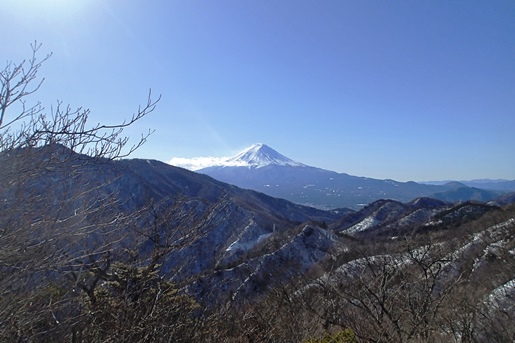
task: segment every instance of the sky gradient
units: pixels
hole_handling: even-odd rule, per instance
[[[1,0],[0,29],[1,64],[8,60],[19,61],[30,56],[30,42],[42,42],[41,55],[52,52],[54,56],[40,69],[45,85],[32,97],[49,108],[59,100],[72,106],[90,108],[92,122],[114,123],[128,117],[145,101],[149,89],[162,98],[155,112],[127,131],[135,138],[149,129],[156,130],[147,143],[132,156],[168,161],[174,157],[230,156],[255,143],[265,143],[291,159],[313,166],[354,175],[403,181],[491,178],[515,179],[515,1],[350,1],[342,0],[310,1],[300,0],[220,1],[38,0]]]

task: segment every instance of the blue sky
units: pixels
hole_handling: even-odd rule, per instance
[[[292,0],[220,1],[38,0],[1,0],[0,25],[1,59],[18,61],[29,56],[31,41],[43,42],[42,53],[54,52],[41,71],[46,83],[33,99],[42,101],[48,108],[58,100],[91,109],[92,122],[114,123],[130,116],[145,99],[149,89],[163,96],[156,111],[128,131],[133,138],[150,129],[157,130],[134,156],[169,161],[172,157],[230,156],[252,144],[261,142],[302,163],[354,175],[401,180],[425,180],[491,178],[515,179],[515,1],[356,1],[336,0],[318,1]]]

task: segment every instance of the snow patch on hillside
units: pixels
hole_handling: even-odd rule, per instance
[[[272,234],[273,233],[266,233],[268,234],[263,234],[258,237],[255,241],[244,242],[240,242],[239,240],[232,243],[226,250],[228,252],[234,250],[239,250],[248,251],[261,242],[269,238]]]
[[[364,219],[363,220],[344,231],[347,234],[352,234],[363,231],[369,229],[378,224],[378,221],[374,218],[370,216]]]

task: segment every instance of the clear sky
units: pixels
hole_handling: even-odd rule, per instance
[[[145,99],[149,89],[163,96],[155,112],[127,132],[134,137],[150,128],[157,130],[134,156],[169,161],[172,157],[229,156],[254,143],[262,142],[294,160],[317,167],[355,175],[408,181],[487,178],[515,179],[515,1],[454,1],[240,0],[147,0],[0,0],[0,62],[30,57],[30,42],[43,42],[42,53],[53,52],[53,56],[40,71],[47,81],[33,99],[42,101],[48,108],[58,100],[92,109],[92,122],[112,123],[130,116]]]

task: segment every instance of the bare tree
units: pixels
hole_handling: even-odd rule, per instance
[[[21,63],[9,62],[0,72],[0,301],[0,341],[21,340],[47,340],[64,330],[72,332],[66,324],[76,322],[77,311],[72,305],[77,299],[76,291],[85,291],[78,276],[74,281],[66,277],[72,271],[87,274],[104,267],[106,273],[117,256],[113,253],[115,245],[128,236],[120,230],[139,219],[140,212],[132,213],[123,210],[125,205],[110,185],[120,177],[120,172],[108,162],[129,155],[145,142],[152,131],[142,135],[135,143],[130,145],[129,137],[124,135],[124,129],[145,117],[154,110],[159,99],[153,100],[149,91],[147,101],[128,120],[115,124],[89,124],[90,110],[81,108],[73,109],[60,102],[48,112],[39,100],[30,105],[31,98],[42,86],[44,79],[38,79],[40,70],[51,54],[39,59],[40,43],[31,44],[32,56]],[[92,178],[99,163],[108,165],[109,174],[99,178]],[[87,259],[89,264],[78,263]]]
[[[164,276],[163,262],[170,262],[170,255],[179,252],[200,239],[223,220],[227,203],[225,199],[215,202],[164,195],[157,199],[144,192],[128,197],[118,193],[123,189],[126,172],[118,159],[129,155],[146,141],[150,131],[131,145],[123,130],[152,112],[158,100],[152,100],[150,92],[146,103],[126,121],[115,125],[98,124],[89,126],[89,111],[81,108],[74,110],[60,102],[48,114],[40,102],[28,106],[30,98],[43,84],[36,76],[49,55],[38,61],[39,46],[36,42],[32,47],[32,58],[17,64],[10,61],[1,73],[0,176],[0,341],[170,341],[190,341],[206,328],[207,316],[194,300],[180,289],[190,280],[180,280],[182,284],[171,283],[172,273],[180,273],[181,261],[166,265],[169,275]]]
[[[73,109],[69,106],[65,106],[60,101],[48,114],[40,101],[32,105],[28,104],[28,97],[34,94],[43,84],[44,79],[38,80],[38,73],[43,64],[50,58],[51,53],[38,61],[38,55],[41,45],[36,42],[31,45],[32,53],[31,58],[20,63],[8,62],[5,68],[0,71],[0,151],[6,151],[19,148],[43,146],[51,144],[60,144],[78,153],[84,153],[94,157],[111,159],[128,156],[144,143],[151,132],[142,135],[138,142],[124,150],[129,142],[129,136],[123,136],[123,130],[153,111],[160,97],[153,101],[150,91],[145,104],[138,109],[128,120],[117,124],[97,124],[89,127],[88,117],[91,112],[87,109],[81,108]]]
[[[282,312],[274,318],[285,317],[292,308],[289,320],[280,320],[280,326],[273,329],[283,334],[290,331],[290,338],[297,334],[303,339],[315,339],[319,336],[321,341],[337,341],[347,334],[354,340],[361,342],[423,342],[448,341],[442,335],[450,300],[456,294],[455,290],[462,280],[460,275],[450,275],[447,266],[457,257],[452,254],[454,248],[441,243],[431,242],[421,246],[413,246],[409,239],[399,253],[400,248],[397,243],[389,248],[383,246],[383,254],[375,254],[376,246],[370,250],[356,245],[356,251],[346,253],[355,257],[337,268],[315,279],[311,279],[276,290],[277,297],[275,303],[282,303]],[[302,326],[296,327],[300,322],[309,323],[309,330]]]

